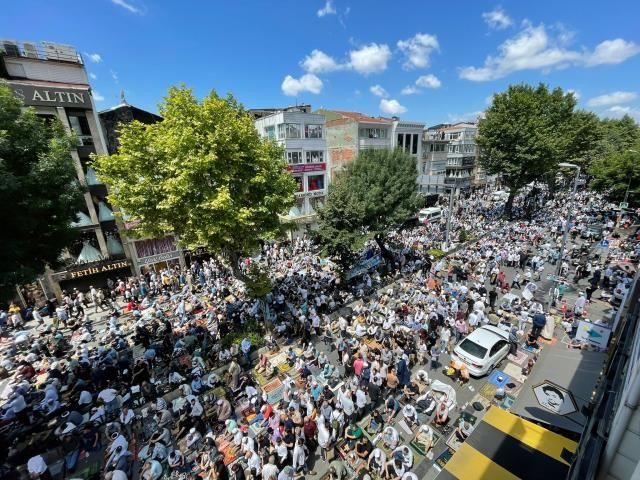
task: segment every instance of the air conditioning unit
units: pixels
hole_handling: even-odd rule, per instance
[[[11,56],[16,57],[20,56],[20,52],[17,41],[11,40],[2,40],[1,47],[2,47],[2,51],[8,55],[6,56]]]
[[[38,59],[39,57],[38,50],[36,44],[32,43],[28,43],[24,42],[22,46],[23,46],[24,56],[28,58],[33,58]]]
[[[73,46],[60,44],[49,42],[42,42],[43,47],[48,59],[53,60],[65,61],[72,62],[78,62],[79,60],[78,55],[76,50]]]

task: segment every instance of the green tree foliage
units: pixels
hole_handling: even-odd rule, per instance
[[[602,157],[609,154],[620,153],[632,148],[640,142],[640,127],[633,118],[628,115],[624,115],[621,119],[603,119],[601,122],[601,130],[603,135],[602,140]]]
[[[280,234],[282,227],[278,215],[284,214],[293,203],[296,186],[284,163],[282,149],[273,142],[261,138],[255,129],[252,119],[231,95],[221,98],[213,91],[201,101],[197,100],[190,88],[172,86],[159,108],[164,121],[149,125],[136,122],[119,126],[119,153],[115,155],[94,157],[94,165],[99,178],[111,187],[109,199],[137,224],[133,234],[140,236],[160,237],[170,233],[176,234],[181,244],[188,248],[204,246],[213,252],[221,252],[228,257],[237,278],[246,279],[238,268],[238,260],[253,251],[259,244],[259,238],[272,238]]]
[[[36,116],[33,109],[23,109],[22,103],[14,97],[8,86],[0,84],[0,221],[3,227],[2,246],[0,250],[0,296],[5,297],[11,295],[14,285],[33,281],[46,265],[55,265],[60,254],[76,237],[76,230],[70,227],[82,205],[82,191],[77,179],[70,151],[78,141],[72,136],[67,135],[59,121],[46,122]]]
[[[598,130],[590,131],[588,125],[596,125],[594,116],[587,112],[575,112],[576,102],[574,96],[557,88],[551,91],[543,83],[536,87],[522,84],[509,86],[506,92],[495,94],[492,105],[487,109],[485,118],[480,120],[477,141],[480,148],[480,163],[489,174],[500,174],[505,185],[509,187],[511,192],[506,205],[506,211],[510,212],[514,197],[521,188],[533,181],[541,180],[550,173],[555,173],[557,163],[582,158],[586,152],[591,151],[598,136]]]
[[[378,244],[385,259],[393,265],[392,256],[386,247],[384,240],[389,231],[399,226],[416,213],[418,202],[416,182],[417,174],[415,159],[400,150],[365,150],[340,174],[331,186],[325,208],[319,213],[320,225],[317,234],[317,239],[331,255],[339,259],[345,270],[358,253],[366,239],[373,238]]]
[[[623,150],[617,153],[613,153],[597,160],[591,165],[590,172],[593,176],[590,186],[596,190],[605,192],[610,200],[617,202],[623,201],[627,195],[627,200],[630,206],[636,207],[640,206],[640,141],[633,148]]]

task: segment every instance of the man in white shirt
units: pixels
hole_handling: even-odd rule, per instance
[[[275,463],[275,459],[272,454],[269,458],[268,463],[263,466],[262,471],[262,480],[276,480],[278,476],[278,469]]]

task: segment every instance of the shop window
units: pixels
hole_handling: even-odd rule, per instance
[[[286,139],[284,138],[290,139],[301,138],[301,134],[300,125],[296,124],[288,123],[278,124],[278,139]]]
[[[265,127],[265,136],[269,139],[274,140],[276,139],[275,126],[267,126],[269,127]]]
[[[304,191],[304,187],[303,178],[301,175],[294,175],[294,180],[296,181],[297,187],[297,192],[302,192]]]
[[[324,174],[320,175],[312,175],[308,177],[308,191],[313,191],[320,190],[324,189]]]

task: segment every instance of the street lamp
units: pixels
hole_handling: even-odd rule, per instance
[[[571,211],[569,206],[566,219],[561,248],[556,270],[556,280],[560,275],[560,274],[564,257],[569,229]],[[563,168],[576,168],[576,177],[574,182],[573,193],[575,195],[577,188],[578,180],[580,173],[580,166],[570,163],[562,162],[557,165]]]

